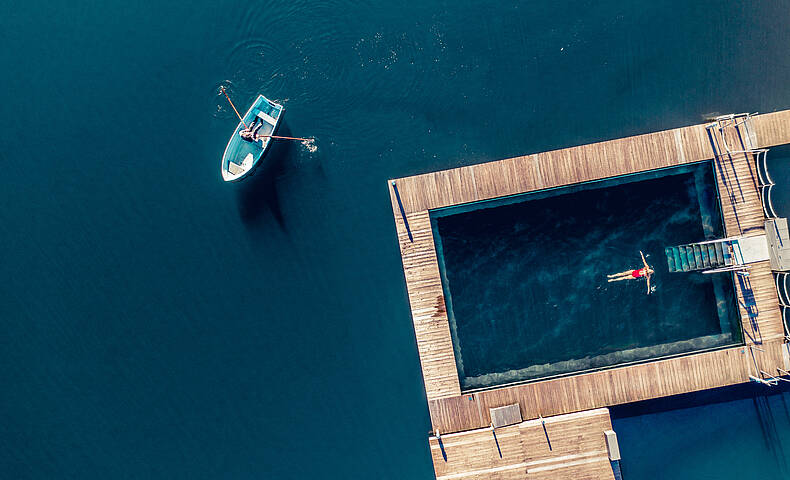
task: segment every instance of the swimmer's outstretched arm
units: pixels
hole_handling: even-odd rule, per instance
[[[645,257],[642,251],[640,251],[640,254],[645,267],[645,268],[649,268],[649,266],[646,261]]]
[[[649,275],[646,275],[647,293],[648,296],[651,293],[650,280],[651,275],[647,274]]]

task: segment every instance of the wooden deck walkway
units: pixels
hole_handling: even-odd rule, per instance
[[[389,187],[433,429],[442,433],[443,451],[434,437],[430,440],[437,478],[540,478],[539,472],[560,473],[551,469],[530,471],[529,465],[542,465],[542,459],[525,455],[530,419],[562,415],[626,403],[748,382],[750,378],[777,374],[777,368],[790,370],[784,356],[784,329],[769,261],[751,265],[749,277],[735,276],[746,345],[516,385],[463,394],[458,377],[430,219],[431,209],[705,160],[714,158],[711,141],[703,124],[688,127],[426,174],[396,180],[412,236],[410,240],[393,188]],[[734,154],[714,160],[726,236],[764,234],[764,220],[752,154]],[[790,143],[790,110],[752,117],[759,147]],[[491,441],[489,409],[518,403],[524,423],[497,430],[499,450]],[[566,471],[575,478],[612,478],[608,461],[596,474]],[[723,138],[732,147],[737,144],[733,132],[725,129]]]
[[[443,432],[456,432],[482,428],[490,425],[489,408],[519,403],[524,420],[634,402],[748,382],[750,375],[759,376],[759,369],[777,375],[776,366],[785,369],[779,340],[759,345],[764,352],[743,347],[735,347],[616,368],[505,387],[428,401],[433,428]]]
[[[711,159],[713,155],[705,124],[686,127],[518,157],[408,177],[396,180],[406,214],[438,208],[615,176]],[[760,148],[790,143],[790,110],[752,117],[758,141]],[[391,187],[388,183],[396,216],[400,215]]]
[[[430,401],[462,394],[457,373],[430,221],[429,209],[578,182],[676,165],[713,158],[713,153],[704,124],[487,163],[396,180],[413,238],[409,239],[392,187],[390,192],[427,396]],[[748,162],[750,155],[741,154],[722,162],[721,167],[741,184],[724,185],[718,173],[726,231],[728,235],[737,235],[741,232],[761,233],[763,228],[762,207]],[[751,285],[760,304],[760,322],[764,341],[783,336],[778,302],[768,274],[756,275]],[[760,147],[790,142],[790,110],[752,117]],[[731,137],[728,144],[736,145]],[[753,324],[748,318],[744,323]]]
[[[451,337],[431,225],[428,210],[407,215],[413,238],[413,243],[409,239],[401,217],[396,219],[412,316],[427,394],[429,399],[459,395],[461,391],[454,355]]]
[[[606,408],[572,414],[545,418],[545,432],[541,420],[534,420],[492,430],[488,428],[442,436],[440,440],[432,436],[429,441],[437,480],[466,479],[472,478],[477,480],[490,479],[506,480],[511,479],[615,479],[608,454],[604,432],[612,428],[610,417]]]
[[[790,132],[788,129],[788,122],[790,122],[790,111],[786,110],[758,115],[753,117],[753,122],[757,135],[757,143],[760,148],[766,148],[790,143]]]

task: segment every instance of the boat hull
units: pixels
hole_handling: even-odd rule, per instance
[[[256,133],[260,135],[274,135],[279,128],[284,110],[282,106],[265,98],[263,95],[259,95],[242,118],[244,119],[244,123],[240,122],[232,134],[223,154],[221,165],[221,172],[224,182],[237,182],[253,175],[258,166],[262,163],[271,146],[272,139],[268,137],[254,141],[247,141],[240,137],[240,131],[248,126],[255,124],[257,128]]]

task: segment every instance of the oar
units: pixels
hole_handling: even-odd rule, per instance
[[[248,127],[241,116],[233,103],[226,92],[224,86],[220,86],[221,90],[229,102],[241,122],[245,127],[245,129],[248,129]]]
[[[293,137],[270,135],[257,135],[256,138],[270,138],[288,140],[293,140],[311,143],[316,140],[311,138],[312,139],[297,137]],[[237,115],[242,124],[249,130],[249,128],[241,116],[233,103],[226,92],[225,87],[221,85],[220,89],[225,96],[230,104]]]
[[[270,138],[277,139],[290,140],[294,140],[308,142],[313,142],[316,140],[312,138],[290,137],[285,136],[267,135],[257,135],[257,138]]]

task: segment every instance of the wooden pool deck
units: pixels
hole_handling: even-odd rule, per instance
[[[470,439],[485,438],[487,434],[477,431],[491,426],[490,408],[518,403],[523,419],[563,415],[592,409],[748,382],[750,377],[767,378],[789,368],[783,355],[784,329],[769,261],[751,265],[749,278],[736,284],[746,345],[692,354],[464,394],[458,378],[429,213],[433,209],[633,173],[713,159],[713,149],[705,125],[692,126],[403,178],[395,180],[411,233],[410,239],[392,184],[388,182],[433,430],[441,432],[448,458],[436,457],[434,438],[430,439],[437,478],[511,478],[525,478],[528,467],[497,470],[504,457],[493,456],[490,446],[463,447],[465,460],[450,460],[449,432],[470,432]],[[764,234],[764,218],[753,160],[748,152],[714,159],[726,236]],[[790,110],[751,117],[757,144],[761,148],[790,143]],[[508,434],[499,446],[515,459],[522,453],[512,443],[521,438],[521,427],[512,426],[496,435]],[[726,128],[712,140],[737,146],[735,132]],[[609,478],[606,473],[579,473],[573,478]],[[531,461],[522,459],[511,464],[518,465]],[[475,440],[462,445],[478,445]]]
[[[711,159],[713,155],[705,124],[680,128],[495,161],[396,179],[406,215],[438,208],[617,176]],[[759,147],[768,147],[790,143],[790,110],[752,117]],[[389,185],[395,217],[401,216],[392,189]]]

